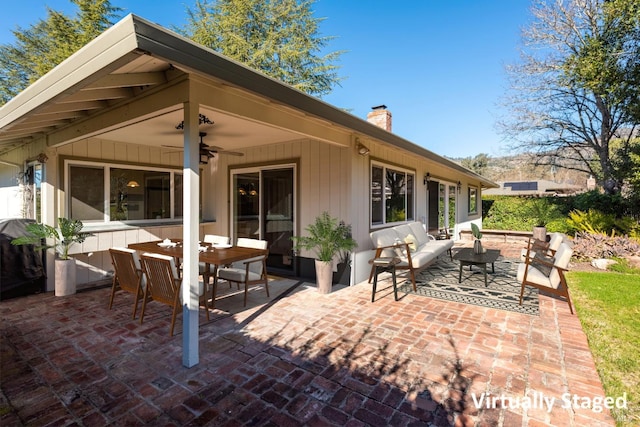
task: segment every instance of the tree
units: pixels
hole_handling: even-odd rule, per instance
[[[212,3],[202,0],[196,0],[194,9],[187,8],[188,22],[180,32],[194,41],[247,65],[309,94],[320,96],[330,93],[333,87],[341,81],[336,72],[338,67],[335,62],[343,52],[337,51],[321,56],[321,52],[334,37],[320,37],[317,30],[322,19],[314,18],[312,8],[313,0],[219,0]]]
[[[69,0],[79,8],[75,17],[69,17],[60,12],[47,8],[47,19],[42,19],[26,29],[18,28],[12,32],[16,40],[15,44],[0,45],[0,105],[4,104],[28,86],[101,33],[113,24],[112,20],[121,9],[112,6],[108,0]]]
[[[461,160],[461,165],[467,168],[480,175],[484,175],[489,162],[489,158],[488,154],[481,153],[473,157],[466,157]]]
[[[635,0],[535,0],[532,9],[534,21],[523,32],[524,48],[521,63],[507,68],[511,78],[511,90],[507,100],[512,115],[501,123],[503,130],[511,140],[511,149],[528,151],[536,155],[536,164],[567,167],[592,174],[610,194],[620,192],[623,180],[612,161],[610,142],[618,138],[624,147],[629,145],[640,123],[637,110],[640,92],[640,4]]]

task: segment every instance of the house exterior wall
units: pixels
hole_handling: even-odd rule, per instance
[[[425,221],[427,214],[427,191],[422,178],[428,171],[432,177],[446,177],[446,182],[455,183],[461,180],[461,189],[458,195],[457,230],[470,228],[470,221],[481,221],[481,211],[469,215],[466,193],[469,184],[462,174],[457,175],[441,165],[373,140],[359,138],[358,141],[370,149],[370,153],[364,156],[357,153],[355,137],[350,148],[307,138],[246,149],[243,157],[219,155],[201,170],[203,222],[200,226],[201,238],[206,234],[230,234],[230,175],[233,168],[297,163],[297,220],[295,234],[301,235],[320,213],[325,211],[351,225],[353,234],[358,244],[352,260],[352,284],[367,279],[369,271],[368,261],[374,253],[370,240],[370,178],[371,162],[375,161],[415,172],[415,219]],[[90,138],[56,148],[45,148],[44,143],[35,143],[13,151],[11,158],[4,158],[0,168],[0,179],[9,182],[16,175],[17,167],[5,164],[11,161],[17,163],[45,151],[48,157],[45,173],[48,190],[43,200],[48,200],[46,211],[51,220],[65,215],[66,203],[64,188],[63,159],[99,161],[127,164],[147,164],[177,167],[182,166],[182,154],[143,145],[122,143],[96,138]],[[72,251],[78,262],[78,286],[109,280],[112,270],[108,249],[115,246],[124,246],[135,242],[182,237],[182,225],[108,226],[98,229],[86,223],[87,229],[96,234],[81,245],[75,245]],[[10,185],[2,189],[5,193],[11,192],[13,199],[8,205],[15,209],[21,205],[19,187]],[[313,258],[312,253],[302,252],[301,256]],[[53,283],[50,279],[49,289],[53,289]]]

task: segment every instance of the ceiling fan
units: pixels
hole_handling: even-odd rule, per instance
[[[222,147],[210,146],[204,143],[203,138],[208,134],[205,132],[199,132],[200,140],[199,144],[200,150],[200,164],[207,164],[209,159],[213,158],[217,154],[224,154],[236,156],[243,156],[244,154],[239,152],[229,151],[224,150]],[[177,146],[163,145],[163,147],[182,149],[184,147]]]

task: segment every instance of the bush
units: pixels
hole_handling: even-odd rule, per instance
[[[540,221],[545,223],[549,232],[567,232],[566,217],[563,200],[555,197],[535,198],[528,198],[508,196],[493,196],[491,197],[483,197],[482,203],[483,207],[483,227],[489,229],[530,231]]]
[[[577,210],[571,211],[567,220],[567,224],[570,230],[576,232],[585,232],[593,234],[597,233],[611,235],[625,235],[634,237],[638,235],[638,231],[639,227],[636,221],[630,217],[619,218],[613,214],[607,214],[590,208],[587,212]]]
[[[629,256],[640,255],[640,244],[635,240],[625,236],[608,236],[604,234],[594,233],[578,232],[573,242],[573,256],[578,259],[583,260],[588,260],[600,258],[627,257]]]

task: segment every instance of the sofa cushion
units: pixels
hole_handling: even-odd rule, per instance
[[[437,254],[433,252],[418,252],[411,254],[411,268],[419,268],[423,267],[431,262],[437,258]],[[408,263],[408,258],[405,256],[399,258],[407,265]]]
[[[552,287],[557,288],[557,286],[552,286],[550,282],[549,277],[545,275],[536,268],[529,265],[528,268],[527,281],[541,286]],[[524,278],[525,268],[528,266],[524,263],[520,263],[518,267],[517,276],[517,281],[522,282]]]
[[[408,224],[413,234],[416,238],[418,242],[418,247],[430,241],[430,239],[422,223],[418,222],[413,222]]]
[[[391,246],[397,244],[398,234],[392,229],[382,229],[370,233],[370,237],[372,241],[374,248],[377,248]],[[397,256],[397,252],[393,249],[384,249],[381,254],[382,257],[392,257]]]

